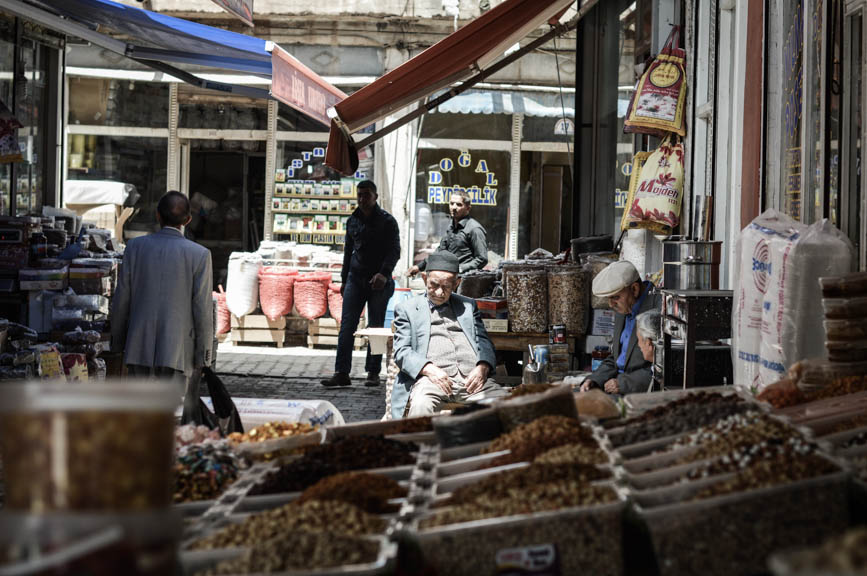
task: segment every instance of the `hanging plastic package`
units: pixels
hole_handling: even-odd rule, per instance
[[[684,171],[684,156],[683,145],[679,142],[673,144],[668,137],[660,145],[647,159],[641,170],[635,186],[630,185],[630,198],[628,198],[628,210],[625,214],[626,229],[646,229],[656,234],[669,235],[679,225],[683,195]]]
[[[226,301],[229,311],[235,316],[239,318],[251,313],[257,309],[259,297],[259,270],[262,265],[261,257],[257,254],[239,252],[235,252],[230,255],[228,266],[228,274],[226,290]]]
[[[656,135],[661,137],[668,133],[674,133],[684,137],[686,133],[685,119],[686,91],[687,87],[685,70],[686,54],[679,46],[680,26],[674,26],[662,50],[646,67],[644,72],[637,83],[629,106],[624,124],[624,132],[635,132]]]

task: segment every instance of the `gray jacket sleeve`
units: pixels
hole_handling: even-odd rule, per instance
[[[627,373],[617,375],[618,388],[621,394],[630,394],[634,393],[647,392],[652,378],[652,371],[650,366],[644,368],[640,368]]]
[[[489,337],[483,322],[478,308],[475,302],[472,303],[476,337],[479,354],[478,362],[484,362],[488,364],[493,372],[496,367],[496,354],[494,346]]]
[[[427,357],[413,350],[412,333],[412,328],[408,309],[403,301],[395,307],[393,324],[394,328],[393,350],[395,363],[400,369],[414,380],[418,379],[424,366],[428,363]]]
[[[111,351],[115,353],[122,353],[125,347],[129,321],[130,307],[131,272],[134,255],[134,250],[130,250],[132,243],[127,248],[124,259],[121,263],[117,284],[111,307]]]
[[[473,254],[473,258],[464,264],[461,264],[459,269],[461,274],[473,270],[482,270],[488,261],[487,253],[486,234],[485,230],[480,226],[475,226],[470,232],[470,242]]]
[[[609,379],[618,378],[619,382],[618,370],[616,364],[616,357],[612,354],[603,360],[597,368],[588,378],[588,380],[601,389]]]
[[[210,251],[206,251],[194,275],[192,301],[193,323],[195,334],[194,366],[198,367],[211,365],[212,350],[214,337],[213,322],[212,268],[212,263]]]

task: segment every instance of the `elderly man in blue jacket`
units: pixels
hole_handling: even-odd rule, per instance
[[[440,251],[429,256],[424,277],[427,293],[399,303],[395,308],[394,329],[394,359],[400,371],[392,396],[392,417],[429,415],[438,411],[444,402],[472,402],[482,398],[506,394],[489,376],[496,365],[495,351],[486,331],[474,300],[453,293],[459,285],[459,258],[450,252]]]

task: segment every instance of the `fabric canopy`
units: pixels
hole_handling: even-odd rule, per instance
[[[328,83],[277,45],[255,37],[216,28],[107,0],[35,0],[29,3],[19,0],[0,0],[0,8],[69,35],[79,37],[101,47],[137,60],[200,87],[264,98],[273,97],[328,126],[327,109],[341,101],[347,95]],[[230,85],[206,80],[171,66],[175,64],[199,66],[244,72],[272,78],[271,91],[253,87]],[[109,30],[126,38],[122,41],[106,34],[102,30]]]
[[[329,112],[333,120],[326,159],[326,164],[345,174],[352,173],[357,166],[357,155],[351,135],[392,113],[445,87],[467,79],[489,67],[517,42],[544,24],[558,18],[575,0],[506,0],[459,30],[339,103]],[[596,3],[591,0],[585,0],[576,19],[583,15],[585,7]]]
[[[436,111],[440,113],[485,114],[523,114],[527,116],[556,118],[563,117],[574,117],[574,95],[564,96],[564,104],[559,103],[559,95],[546,94],[544,98],[540,95],[531,95],[511,92],[487,91],[485,92],[471,92],[458,95],[438,106]]]

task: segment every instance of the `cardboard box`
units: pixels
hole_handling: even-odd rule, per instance
[[[482,318],[483,322],[487,331],[494,333],[504,333],[508,332],[508,319],[502,319]]]
[[[68,284],[68,267],[65,266],[57,269],[21,269],[19,272],[19,283],[20,289],[25,291],[44,290],[62,290],[66,288]]]
[[[614,325],[615,313],[610,310],[600,310],[594,309],[592,316],[591,334],[601,336],[613,336],[614,330]]]
[[[503,298],[481,298],[475,300],[479,309],[482,318],[499,319],[508,319],[508,309],[507,300]]]

